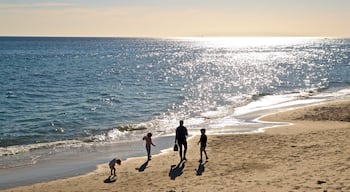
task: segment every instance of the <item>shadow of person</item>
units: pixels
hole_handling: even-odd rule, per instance
[[[110,176],[104,180],[104,183],[111,183],[116,182],[117,178],[116,180],[116,176]]]
[[[202,174],[205,170],[205,166],[204,166],[207,162],[204,163],[200,162],[198,166],[198,168],[196,174],[197,176],[201,176]]]
[[[143,172],[147,167],[149,161],[146,161],[146,162],[142,164],[139,168],[136,168],[136,170],[140,171],[138,172]]]
[[[170,180],[175,180],[176,178],[177,177],[181,175],[182,175],[183,171],[183,170],[185,167],[185,161],[180,162],[178,165],[171,165],[171,168],[169,172],[169,177],[172,179]]]

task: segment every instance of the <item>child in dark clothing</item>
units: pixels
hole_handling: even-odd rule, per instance
[[[208,160],[208,157],[206,151],[207,139],[207,135],[206,137],[205,132],[206,130],[204,129],[199,130],[201,131],[201,136],[199,142],[198,140],[198,145],[200,142],[200,158],[199,162],[202,162],[202,154],[204,151],[205,157],[206,155],[206,160]]]
[[[111,176],[114,175],[112,176],[116,176],[116,171],[115,164],[121,165],[121,160],[119,159],[113,158],[115,159],[113,159],[109,162],[109,166],[111,171]]]

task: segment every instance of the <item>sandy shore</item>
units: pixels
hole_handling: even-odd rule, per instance
[[[270,192],[309,191],[350,191],[350,101],[339,101],[276,114],[265,117],[261,120],[268,121],[280,121],[293,123],[292,125],[277,128],[267,129],[265,133],[255,134],[208,136],[208,151],[209,161],[203,164],[198,163],[199,155],[198,136],[191,140],[189,144],[188,161],[179,165],[179,158],[177,153],[172,151],[154,157],[148,164],[145,158],[130,159],[122,163],[121,167],[117,167],[117,181],[110,183],[103,182],[109,177],[109,169],[106,164],[98,166],[97,170],[91,173],[76,177],[9,189],[4,191],[117,191],[228,191],[265,191]]]

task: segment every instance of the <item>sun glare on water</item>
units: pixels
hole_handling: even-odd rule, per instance
[[[194,41],[206,46],[217,47],[250,47],[271,46],[286,45],[300,43],[313,39],[317,39],[316,38],[304,37],[196,37],[192,38],[182,38],[190,41]]]

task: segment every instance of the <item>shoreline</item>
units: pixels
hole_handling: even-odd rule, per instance
[[[267,115],[259,119],[263,121],[289,122],[290,125],[264,129],[264,133],[221,135],[208,135],[208,151],[209,161],[203,164],[198,163],[199,155],[199,147],[196,143],[200,137],[196,136],[189,140],[188,161],[183,164],[178,164],[178,153],[168,149],[159,154],[153,156],[151,161],[147,162],[145,157],[129,158],[117,167],[117,181],[113,183],[103,183],[109,177],[109,170],[107,163],[98,165],[95,171],[83,175],[41,183],[2,190],[7,192],[28,191],[137,191],[188,191],[200,190],[209,191],[215,190],[230,191],[312,191],[329,190],[346,191],[350,190],[349,178],[347,173],[350,173],[350,150],[346,148],[350,143],[347,139],[350,134],[350,122],[342,120],[345,114],[350,114],[350,100],[338,100]]]
[[[143,157],[146,153],[144,147],[144,141],[140,140],[138,141],[124,142],[109,144],[102,147],[95,147],[87,148],[81,153],[78,148],[73,151],[63,155],[59,154],[55,157],[48,160],[42,160],[37,163],[24,166],[5,168],[7,169],[0,169],[0,175],[7,175],[0,180],[0,191],[6,189],[22,186],[31,185],[37,183],[49,182],[51,181],[84,175],[94,171],[98,165],[108,162],[117,155],[123,160],[131,158]],[[151,149],[153,153],[160,153],[170,147],[172,147],[173,141],[169,143],[169,136],[165,136],[163,137],[155,138],[155,142],[160,145],[156,148]]]
[[[19,160],[23,159],[30,162],[22,165],[24,166],[17,166],[0,169],[0,175],[7,175],[0,180],[0,190],[39,183],[68,178],[89,173],[96,169],[97,165],[102,164],[109,161],[116,156],[123,160],[136,157],[145,157],[144,141],[140,140],[134,140],[123,142],[110,143],[105,145],[98,145],[85,146],[74,148],[63,149],[64,151],[57,149],[57,151],[52,149],[29,152],[25,158],[21,157],[12,157],[11,155],[12,161],[6,160],[10,163],[18,163],[17,161],[13,162],[17,158]],[[271,113],[272,109],[264,109],[257,111],[259,112],[254,111],[238,117],[245,122],[252,122],[253,124],[248,124],[240,126],[231,127],[227,127],[227,129],[220,129],[216,134],[228,134],[223,132],[231,130],[229,134],[243,134],[256,133],[259,127],[271,126],[271,123],[263,122],[256,122],[255,119],[261,116],[261,114]],[[153,154],[157,154],[172,148],[173,146],[174,135],[167,134],[160,137],[153,138],[158,147],[152,149]],[[190,133],[190,137],[192,137],[199,134],[199,128],[198,131]],[[51,155],[46,158],[45,157],[46,153]],[[210,134],[210,128],[206,131]],[[6,166],[6,161],[2,163]],[[35,162],[31,162],[34,158]]]

